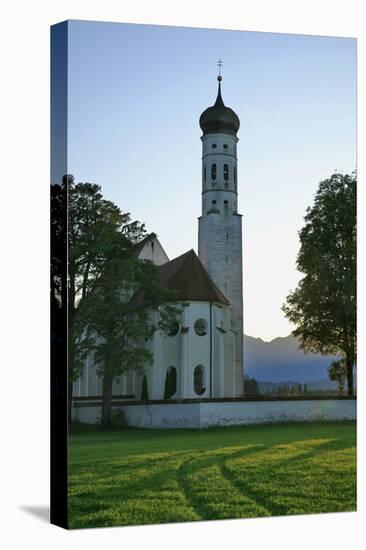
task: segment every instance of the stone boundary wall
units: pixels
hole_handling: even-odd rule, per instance
[[[236,400],[213,400],[201,401],[187,400],[180,402],[127,402],[115,401],[113,405],[113,411],[122,410],[128,425],[136,427],[147,428],[204,428],[218,426],[261,424],[276,422],[311,421],[331,421],[356,420],[356,399],[315,398],[311,399],[306,399]],[[76,402],[73,407],[73,421],[90,424],[95,424],[99,422],[101,407],[101,402],[84,402],[80,403]]]

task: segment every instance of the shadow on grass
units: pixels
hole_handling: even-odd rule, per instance
[[[293,426],[276,426],[255,430],[239,429],[225,430],[167,432],[129,431],[132,440],[123,442],[113,439],[107,441],[96,434],[95,439],[81,442],[74,450],[75,458],[70,471],[70,517],[73,528],[109,525],[129,525],[232,518],[239,518],[355,510],[355,432],[351,425],[316,424],[304,427],[303,433]],[[170,449],[161,443],[170,440]]]

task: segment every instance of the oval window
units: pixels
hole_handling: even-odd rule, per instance
[[[205,371],[204,366],[200,365],[194,368],[194,390],[197,395],[202,395],[205,391],[206,390],[205,383]]]
[[[195,322],[194,329],[197,335],[202,336],[206,334],[207,334],[207,321],[204,319],[199,319]]]
[[[169,336],[174,336],[178,333],[179,327],[179,326],[178,322],[173,322],[169,327],[167,332]]]

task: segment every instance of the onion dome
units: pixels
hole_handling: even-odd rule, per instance
[[[239,117],[236,114],[231,108],[225,106],[221,94],[221,82],[222,78],[219,74],[218,79],[219,82],[218,87],[218,93],[216,101],[214,105],[208,108],[201,114],[199,122],[201,128],[204,134],[213,133],[222,133],[220,132],[236,135],[239,129],[240,123]]]

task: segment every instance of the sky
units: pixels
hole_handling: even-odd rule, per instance
[[[344,38],[94,22],[70,21],[69,26],[68,75],[68,173],[72,173],[77,181],[88,181],[101,185],[104,197],[111,200],[157,235],[170,259],[192,248],[197,252],[198,226],[197,218],[201,213],[201,131],[198,123],[201,112],[214,103],[217,92],[217,59],[222,58],[222,92],[224,103],[237,113],[241,122],[238,147],[238,210],[243,216],[244,333],[267,341],[289,334],[294,327],[285,318],[281,307],[288,293],[296,287],[301,275],[296,269],[296,258],[299,248],[298,233],[302,226],[306,208],[312,205],[318,184],[336,171],[350,174],[356,167],[356,39]]]

